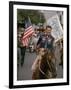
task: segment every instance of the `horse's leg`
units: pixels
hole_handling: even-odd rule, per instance
[[[56,58],[54,53],[52,53],[52,60],[51,58],[50,63],[52,71],[52,76],[54,79],[57,75],[56,64]]]
[[[55,78],[56,78],[57,74],[55,63],[51,62],[52,72],[52,77]]]
[[[33,71],[32,76],[32,80],[40,79],[39,76],[39,69],[37,67],[35,71]]]
[[[36,72],[33,72],[32,75],[32,80],[35,80],[36,78]]]
[[[55,48],[53,55],[53,62],[55,66],[56,72],[57,70],[57,58],[55,50],[56,50]]]

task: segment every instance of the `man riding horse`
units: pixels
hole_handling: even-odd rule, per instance
[[[41,59],[38,59],[38,58],[35,60],[34,64],[35,63],[32,68],[34,68],[37,65],[38,66],[39,74],[38,75],[39,75],[39,79],[46,79],[46,78],[49,78],[47,77],[46,72],[47,72],[47,68],[49,68],[50,71],[54,74],[54,73],[56,73],[56,70],[55,70],[55,65],[54,65],[55,63],[52,62],[52,60],[50,60],[50,62],[47,59],[55,59],[55,55],[54,55],[54,47],[53,47],[54,39],[53,36],[51,35],[52,27],[51,26],[47,26],[45,31],[44,34],[42,34],[42,36],[40,36],[39,40],[38,40],[38,42],[37,42],[37,49],[39,49],[39,55],[40,55]],[[33,73],[33,78],[32,79],[36,79],[34,78],[35,75],[34,75],[34,73]],[[35,68],[34,72],[38,70]],[[55,75],[53,75],[53,77],[56,77],[56,74]],[[54,66],[52,67],[52,65]],[[51,70],[52,68],[53,70]],[[53,73],[52,71],[54,71]],[[37,62],[39,62],[37,63]],[[53,64],[51,65],[51,64]],[[38,64],[38,65],[37,64]]]

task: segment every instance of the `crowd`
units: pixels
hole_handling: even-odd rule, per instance
[[[56,43],[55,45],[55,40],[51,33],[52,31],[52,27],[50,26],[46,26],[46,29],[42,31],[39,31],[36,29],[34,34],[30,37],[29,42],[29,43],[28,47],[24,47],[21,42],[21,39],[23,34],[23,30],[20,32],[18,32],[18,41],[17,39],[18,43],[17,42],[18,46],[17,51],[18,49],[17,53],[18,51],[17,55],[18,53],[17,57],[18,55],[18,64],[20,60],[21,66],[22,66],[24,62],[24,58],[26,49],[29,49],[29,52],[35,52],[37,56],[32,66],[32,79],[41,79],[52,78],[56,78],[57,74],[56,61],[55,51],[55,47]],[[63,50],[62,52],[63,48],[62,46],[61,51],[62,55],[61,53],[61,58],[60,65],[64,66],[63,65]]]

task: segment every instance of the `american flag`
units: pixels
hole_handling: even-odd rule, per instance
[[[26,19],[25,22],[25,29],[24,34],[22,40],[23,46],[28,46],[30,37],[34,32],[34,30],[32,26],[30,18],[28,17],[27,21]]]

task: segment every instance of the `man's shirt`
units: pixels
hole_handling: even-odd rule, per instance
[[[53,48],[53,45],[54,39],[51,35],[47,36],[44,35],[40,36],[39,41],[38,39],[37,46],[38,44],[40,48]]]

